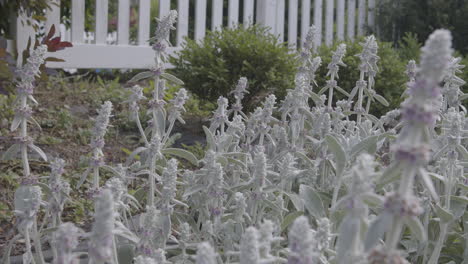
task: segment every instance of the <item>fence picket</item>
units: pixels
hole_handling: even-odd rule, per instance
[[[344,40],[344,30],[345,6],[345,0],[338,0],[337,3],[337,39],[340,40]]]
[[[277,3],[276,14],[277,20],[276,18],[276,23],[275,27],[276,31],[275,33],[277,34],[280,41],[283,42],[284,40],[284,32],[285,12],[285,0],[278,0]]]
[[[176,45],[179,46],[182,44],[183,40],[184,37],[188,35],[188,26],[189,20],[188,22],[189,16],[189,0],[178,0],[178,13],[177,26]]]
[[[108,29],[108,0],[96,0],[95,21],[97,22],[95,23],[96,37],[95,35],[96,44],[106,44],[107,33]]]
[[[321,45],[322,41],[322,23],[323,17],[322,19],[323,9],[323,1],[321,0],[315,0],[314,5],[314,24],[316,28],[318,33],[314,42],[316,44],[313,46],[317,47]]]
[[[359,0],[358,5],[358,36],[360,36],[364,35],[365,28],[365,20],[366,4],[366,0]]]
[[[325,22],[326,20],[325,29],[325,44],[327,45],[331,45],[333,41],[334,20],[334,0],[327,0],[326,3],[326,17]]]
[[[350,40],[354,40],[355,30],[355,14],[356,4],[355,0],[348,0],[348,4],[347,8],[348,14],[347,33],[347,35]]]
[[[243,21],[244,27],[248,27],[248,26],[253,24],[254,20],[254,0],[244,0],[243,5]]]
[[[161,18],[162,18],[169,14],[170,8],[171,0],[160,0],[159,3],[159,10],[158,17]]]
[[[196,0],[195,13],[195,23],[194,36],[196,40],[200,40],[204,38],[206,31],[206,10],[207,4],[206,0]]]
[[[117,27],[118,33],[117,31],[118,44],[123,45],[128,45],[129,41],[129,37],[130,11],[130,1],[128,0],[119,0],[118,11],[118,29]]]
[[[138,38],[138,45],[142,46],[146,46],[149,45],[148,40],[149,40],[150,32],[150,10],[151,4],[150,0],[139,0],[139,17]]]
[[[311,10],[310,0],[302,0],[301,9],[301,42],[300,46],[302,47],[302,46],[305,41],[310,25],[310,8]],[[319,0],[314,3],[320,2],[323,0]],[[315,15],[315,9],[314,12],[314,19],[316,18]]]
[[[298,9],[298,0],[289,0],[288,5],[288,43],[290,47],[291,45],[294,49],[297,48],[297,29]]]
[[[71,31],[72,39],[70,39],[74,42],[72,43],[79,44],[84,42],[84,36],[85,8],[85,0],[72,0],[71,21]]]
[[[235,27],[238,23],[239,13],[239,0],[229,0],[228,7],[228,27],[231,28]]]
[[[223,11],[223,0],[212,0],[212,21],[211,30],[213,31],[221,28],[222,27]]]
[[[67,31],[64,26],[60,24],[61,32],[65,40],[71,40],[75,47],[59,52],[67,62],[48,62],[46,66],[56,68],[94,68],[122,68],[147,68],[152,61],[143,57],[150,53],[148,42],[150,35],[150,13],[152,0],[138,0],[139,5],[138,37],[137,46],[129,44],[130,13],[131,3],[136,0],[118,0],[118,25],[117,32],[108,32],[108,6],[109,0],[95,0],[96,6],[95,14],[96,28],[95,32],[85,32],[85,0],[72,0],[71,13],[71,29]],[[226,26],[231,27],[240,22],[244,23],[244,27],[253,23],[258,23],[271,28],[272,33],[278,35],[279,39],[284,41],[286,28],[285,21],[287,15],[287,41],[290,46],[296,48],[303,45],[305,39],[311,23],[311,0],[228,0],[227,13],[223,16],[223,0],[211,0],[211,30],[217,30],[222,28],[224,19],[228,20]],[[376,0],[313,0],[313,23],[318,31],[314,41],[315,47],[320,46],[323,42],[330,46],[335,38],[342,40],[346,37],[353,40],[357,34],[365,34],[366,24],[372,29],[375,25],[375,10]],[[170,53],[180,49],[184,37],[188,35],[189,25],[189,6],[190,0],[177,0],[178,19],[177,25],[176,38]],[[195,0],[194,38],[200,41],[206,34],[206,27],[208,8],[208,0]],[[159,0],[158,18],[166,16],[175,0]],[[59,23],[60,17],[59,8],[53,6],[53,10],[46,13],[46,25]],[[112,52],[134,52],[139,56],[131,56],[127,54],[120,54],[124,57],[138,59],[142,61],[121,62],[120,58],[114,58],[105,48],[112,49]],[[17,48],[22,47],[28,34],[25,28],[17,25]],[[88,56],[84,59],[82,54],[89,51],[97,56]],[[242,4],[242,20],[239,20],[240,14],[240,4]],[[286,3],[288,11],[285,15]]]
[[[54,25],[57,33],[58,31],[59,33],[60,23],[60,1],[56,0],[51,0],[51,3],[49,3],[50,9],[46,9],[46,16],[45,29],[48,33],[52,25]]]

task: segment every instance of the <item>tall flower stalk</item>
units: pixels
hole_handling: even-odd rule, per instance
[[[442,79],[452,53],[450,32],[445,30],[436,30],[429,38],[422,49],[421,61],[417,78],[409,90],[410,97],[402,103],[402,120],[404,124],[393,150],[395,154],[395,162],[401,166],[402,172],[399,187],[395,192],[387,194],[384,204],[384,210],[380,219],[386,218],[388,228],[385,243],[385,257],[395,254],[402,230],[405,224],[414,223],[420,224],[418,217],[422,212],[418,199],[413,192],[413,186],[416,175],[425,176],[425,166],[429,160],[430,142],[431,138],[429,132],[434,126],[437,116],[437,101],[440,94],[439,83]],[[370,255],[375,256],[380,254],[377,249]],[[432,186],[431,180],[423,178],[424,182],[428,183]]]

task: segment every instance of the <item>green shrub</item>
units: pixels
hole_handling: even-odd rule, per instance
[[[172,57],[170,61],[175,67],[172,72],[186,83],[186,88],[203,100],[215,101],[220,96],[228,96],[240,77],[247,77],[249,81],[249,95],[245,98],[243,103],[249,109],[269,92],[273,92],[280,98],[284,97],[287,89],[294,88],[294,77],[297,66],[297,61],[294,54],[290,53],[287,47],[278,41],[278,39],[264,28],[257,26],[253,26],[245,29],[241,27],[208,33],[204,40],[200,43],[186,38],[186,43],[176,58]]]
[[[377,74],[374,88],[377,93],[385,97],[390,104],[390,107],[385,107],[377,102],[371,104],[370,112],[378,117],[390,110],[398,108],[401,102],[401,95],[405,89],[405,85],[407,78],[404,72],[406,68],[407,61],[402,60],[399,56],[398,51],[393,48],[391,43],[383,42],[378,42],[379,47],[378,52],[380,59],[378,63],[379,70]],[[360,60],[356,55],[362,51],[362,46],[358,44],[365,39],[358,39],[353,42],[345,42],[347,46],[346,56],[342,61],[348,66],[344,67],[340,67],[339,73],[338,86],[349,92],[355,87],[356,82],[359,78],[359,68]],[[318,54],[322,59],[322,65],[318,70],[316,76],[317,83],[320,89],[325,86],[327,69],[326,65],[331,62],[332,51],[336,50],[339,43],[335,43],[334,45],[329,47],[323,46],[319,49]],[[344,98],[341,94],[335,93],[340,100]],[[313,91],[318,92],[318,90],[315,86]]]

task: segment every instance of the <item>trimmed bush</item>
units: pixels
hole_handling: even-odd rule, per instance
[[[239,78],[243,76],[248,78],[249,84],[248,90],[249,94],[244,100],[243,104],[251,109],[253,105],[270,92],[274,92],[279,98],[284,97],[286,90],[294,87],[294,77],[297,66],[297,61],[294,54],[289,52],[288,48],[273,35],[267,32],[265,28],[257,26],[253,26],[245,29],[241,27],[208,33],[204,40],[200,42],[187,39],[182,51],[179,52],[177,58],[172,57],[170,61],[175,66],[173,73],[185,82],[186,88],[203,100],[215,101],[219,96],[227,96],[237,82]]]

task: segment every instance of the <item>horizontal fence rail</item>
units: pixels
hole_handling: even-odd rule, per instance
[[[362,35],[374,27],[376,0],[159,0],[157,7],[151,6],[154,1],[148,0],[94,0],[94,28],[85,32],[86,11],[85,0],[71,0],[71,9],[70,28],[65,28],[61,19],[59,0],[52,0],[52,9],[46,12],[45,32],[53,25],[60,29],[62,39],[73,42],[73,47],[58,52],[54,56],[63,58],[66,62],[48,62],[47,66],[53,68],[146,68],[152,67],[154,53],[149,45],[148,40],[152,34],[151,29],[152,13],[156,13],[158,18],[167,15],[171,9],[176,9],[179,13],[175,33],[171,33],[169,53],[173,54],[182,47],[185,37],[201,41],[209,30],[220,30],[224,27],[232,28],[242,23],[244,27],[255,23],[269,27],[271,32],[277,35],[280,40],[285,42],[293,49],[300,47],[304,41],[311,24],[315,25],[319,33],[314,41],[317,46],[323,44],[330,45],[336,40],[353,39],[358,35]],[[32,34],[22,23],[17,23],[17,50],[24,50],[28,38],[25,34]],[[132,8],[137,10],[139,20],[132,25],[136,28],[136,37],[131,38]],[[109,18],[109,2],[117,3],[117,18]],[[109,32],[109,20],[116,20],[116,31]]]

